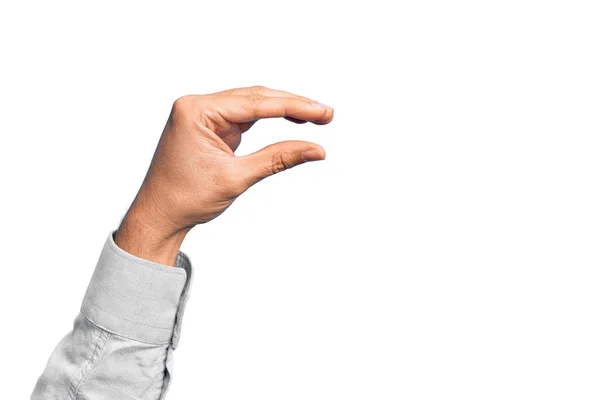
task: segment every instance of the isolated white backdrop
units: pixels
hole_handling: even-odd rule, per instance
[[[173,100],[182,95],[260,84],[311,97],[336,108],[336,118],[330,126],[294,125],[282,120],[262,121],[246,134],[239,152],[245,154],[282,139],[307,139],[324,145],[328,160],[298,167],[262,182],[243,195],[223,216],[191,233],[183,246],[196,266],[196,280],[186,314],[182,342],[176,353],[176,374],[168,399],[597,399],[600,395],[600,100],[600,13],[595,1],[471,1],[367,2],[306,0],[301,2],[264,1],[124,2],[2,2],[0,8],[0,72],[2,271],[0,277],[3,398],[27,398],[57,341],[69,331],[106,236],[118,224],[139,187]]]

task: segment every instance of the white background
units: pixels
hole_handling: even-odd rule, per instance
[[[336,108],[336,118],[330,126],[295,125],[279,119],[260,122],[244,137],[240,155],[280,140],[303,139],[321,143],[328,152],[327,161],[304,165],[271,178],[250,189],[220,218],[191,232],[182,247],[193,259],[197,275],[185,319],[170,399],[598,399],[600,395],[600,28],[597,1],[367,1],[306,1],[298,2],[269,1],[127,2],[2,2],[0,8],[1,240],[2,398],[27,398],[55,345],[70,329],[105,238],[115,229],[138,189],[175,97],[259,84],[311,97]]]

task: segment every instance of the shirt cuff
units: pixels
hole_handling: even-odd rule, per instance
[[[112,232],[107,239],[90,282],[82,304],[81,312],[91,322],[101,328],[118,335],[142,342],[153,344],[171,344],[174,349],[178,344],[184,308],[188,298],[192,279],[192,267],[189,259],[182,251],[178,254],[175,267],[171,267],[139,258],[126,252],[118,247],[114,241]]]

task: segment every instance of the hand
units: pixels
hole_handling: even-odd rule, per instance
[[[246,156],[236,157],[234,153],[241,141],[242,136],[258,119],[282,117],[297,123],[312,122],[316,124],[328,124],[333,118],[333,109],[309,99],[286,92],[259,87],[233,89],[209,95],[192,95],[182,97],[175,101],[146,176],[138,193],[116,234],[115,241],[120,248],[139,257],[167,265],[174,265],[177,253],[185,236],[195,225],[207,222],[215,218],[231,205],[234,200],[251,186],[264,178],[308,161],[324,160],[325,152],[320,145],[302,141],[288,141],[276,143]]]

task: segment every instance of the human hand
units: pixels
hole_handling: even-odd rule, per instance
[[[182,97],[175,101],[146,176],[140,189],[116,234],[115,241],[120,248],[139,257],[167,265],[174,265],[176,256],[184,237],[195,225],[207,222],[217,217],[241,194],[251,186],[264,178],[308,161],[324,160],[325,152],[320,145],[303,141],[286,141],[273,144],[247,156],[237,157],[233,154],[241,142],[242,136],[258,119],[282,117],[299,124],[308,121],[318,124],[328,124],[333,118],[333,109],[309,99],[286,92],[260,87],[234,89],[208,95],[192,95]]]

